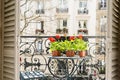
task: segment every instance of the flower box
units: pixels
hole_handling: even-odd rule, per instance
[[[64,41],[61,36],[57,35],[56,35],[55,39],[54,37],[51,37],[49,38],[50,42],[50,50],[52,53],[53,55],[53,52],[58,52],[65,53],[67,57],[73,57],[74,56],[76,52],[82,52],[84,53],[79,56],[82,57],[83,57],[87,54],[84,54],[87,49],[87,42],[82,39],[82,35],[77,36],[75,37],[76,36],[65,37]],[[57,55],[58,54],[54,53],[55,55],[52,56],[61,56],[61,54]]]

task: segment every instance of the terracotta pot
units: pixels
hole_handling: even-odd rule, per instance
[[[86,51],[79,51],[79,56],[81,57],[85,57],[86,55]]]
[[[67,50],[69,51],[66,51],[66,56],[69,57],[73,57],[75,54],[75,52],[71,50]]]
[[[52,51],[52,56],[61,56],[61,55],[60,51],[54,50],[56,51]]]

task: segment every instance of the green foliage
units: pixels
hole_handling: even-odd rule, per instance
[[[87,46],[88,42],[85,42],[85,41],[81,39],[76,38],[73,40],[67,40],[67,39],[64,41],[56,41],[51,43],[50,46],[50,50],[52,51],[57,50],[63,52],[68,50],[81,51],[87,50],[88,47]]]
[[[77,51],[84,51],[88,49],[88,42],[83,41],[85,40],[79,39],[75,39],[74,41],[75,47]]]
[[[65,51],[70,50],[75,50],[75,47],[73,41],[71,41],[65,40],[63,43],[64,50],[67,50]]]
[[[53,51],[57,50],[60,51],[62,50],[61,44],[60,43],[62,42],[57,41],[56,42],[52,42],[50,45],[50,50]]]

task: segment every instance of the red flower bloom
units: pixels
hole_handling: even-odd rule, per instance
[[[74,36],[70,36],[69,40],[74,40],[76,38]]]
[[[83,37],[81,34],[77,37],[80,39],[84,38]]]
[[[62,37],[60,35],[56,35],[56,39],[60,39]]]
[[[51,40],[49,41],[51,42],[55,42],[56,41],[55,38],[51,37],[47,39]]]

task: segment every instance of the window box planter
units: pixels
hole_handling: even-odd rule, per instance
[[[82,40],[82,36],[81,35],[77,37],[71,36],[70,37],[66,37],[66,39],[64,40],[61,39],[61,37],[58,35],[55,38],[54,37],[51,37],[49,39],[51,43],[50,43],[50,51],[52,51],[52,54],[53,56],[60,56],[61,55],[60,52],[62,53],[65,53],[67,57],[73,57],[75,55],[75,52],[77,52],[77,51],[81,51],[81,53],[80,53],[80,57],[83,57],[87,55],[85,54],[85,50],[87,50],[87,42],[85,42],[84,40]],[[59,53],[58,55],[57,53]],[[57,51],[60,51],[60,52]]]
[[[63,27],[63,31],[62,29],[63,34],[66,33],[68,33],[68,29],[64,28]]]
[[[76,52],[72,50],[68,50],[67,52],[66,50],[66,56],[69,57],[74,57],[75,53]]]
[[[35,34],[44,33],[44,30],[38,29],[36,29],[35,32]]]
[[[52,56],[61,56],[61,52],[56,50],[54,51],[52,51]]]
[[[79,51],[78,54],[80,57],[85,57],[86,55],[86,51]]]
[[[60,29],[56,29],[56,34],[61,34],[62,30]]]

